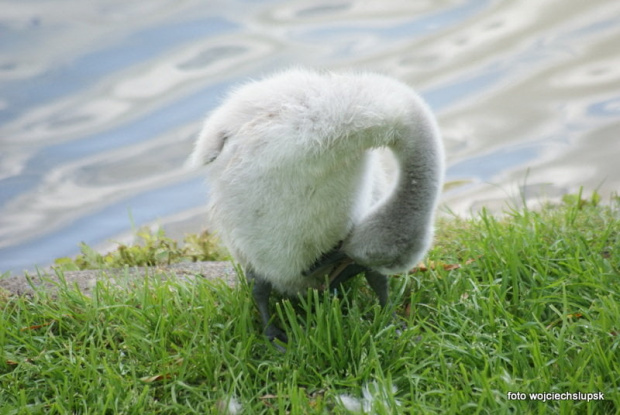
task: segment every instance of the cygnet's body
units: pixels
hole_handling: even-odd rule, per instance
[[[434,215],[443,179],[443,148],[434,117],[418,95],[405,84],[385,76],[367,73],[329,73],[295,69],[244,85],[235,91],[206,120],[192,156],[193,163],[206,165],[209,194],[209,223],[247,273],[255,279],[255,294],[263,320],[270,318],[262,297],[268,297],[271,287],[284,294],[292,295],[324,282],[325,275],[344,263],[352,264],[349,270],[374,275],[372,284],[382,300],[385,275],[407,271],[425,254],[432,240]],[[276,329],[266,320],[268,332]]]

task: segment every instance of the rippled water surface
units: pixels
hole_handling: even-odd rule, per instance
[[[79,241],[101,248],[128,238],[132,226],[162,224],[174,236],[200,231],[206,195],[200,173],[182,170],[204,115],[216,106],[232,85],[294,64],[333,69],[357,67],[397,76],[418,89],[437,113],[447,149],[449,185],[442,201],[455,212],[468,212],[483,206],[498,206],[521,192],[528,198],[554,197],[581,187],[607,195],[620,188],[620,2],[612,0],[580,2],[550,1],[404,1],[196,1],[35,0],[26,2],[0,0],[0,271],[19,271],[49,264],[55,257],[77,254]]]

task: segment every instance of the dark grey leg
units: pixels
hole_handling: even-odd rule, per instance
[[[386,276],[375,271],[367,270],[365,274],[366,279],[372,289],[374,290],[378,297],[381,307],[385,307],[388,303],[388,280]]]
[[[273,324],[271,314],[269,310],[269,300],[272,289],[272,287],[270,283],[259,277],[253,271],[246,271],[246,276],[254,281],[252,294],[257,306],[263,326],[266,337],[272,342],[277,339],[284,343],[287,343],[287,336],[283,331]]]
[[[368,270],[365,274],[366,279],[373,290],[374,290],[378,297],[381,307],[385,308],[388,304],[389,286],[388,282],[388,278],[384,275],[375,271]],[[392,314],[392,320],[396,327],[396,334],[398,335],[402,334],[402,331],[406,330],[407,326],[403,322],[399,322],[398,317],[394,311]]]
[[[334,289],[338,287],[349,279],[361,273],[364,273],[367,281],[378,297],[379,303],[383,308],[387,305],[389,292],[388,291],[388,280],[386,276],[361,265],[355,264],[351,264],[340,273],[330,285],[330,289]]]

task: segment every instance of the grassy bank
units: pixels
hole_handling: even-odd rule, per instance
[[[350,292],[341,299],[312,291],[295,306],[289,301],[277,302],[279,317],[291,340],[286,354],[273,349],[259,334],[260,327],[247,284],[234,288],[201,280],[193,285],[173,279],[146,279],[142,285],[122,288],[100,284],[90,299],[66,287],[54,299],[42,292],[31,298],[8,297],[0,300],[0,414],[52,413],[137,414],[221,413],[231,398],[246,413],[347,413],[344,402],[372,407],[371,413],[388,414],[403,412],[448,414],[479,413],[620,413],[620,210],[617,197],[607,206],[600,206],[596,197],[586,200],[569,196],[562,205],[536,211],[512,210],[498,219],[484,212],[475,219],[452,218],[440,220],[436,244],[427,261],[408,277],[393,277],[391,290],[396,312],[407,328],[400,333],[390,323],[390,312],[380,311],[361,277],[352,283]],[[529,393],[604,393],[604,400],[532,400]],[[63,261],[66,270],[77,266],[75,261]],[[158,258],[170,260],[163,249]]]

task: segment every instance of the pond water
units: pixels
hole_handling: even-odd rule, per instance
[[[606,196],[620,187],[620,2],[612,0],[580,2],[548,1],[434,0],[250,1],[153,0],[148,2],[107,0],[35,0],[26,2],[0,1],[0,271],[18,272],[49,264],[55,257],[76,255],[80,241],[104,250],[131,237],[133,227],[164,226],[173,237],[202,230],[206,195],[200,173],[182,169],[204,116],[219,103],[230,86],[293,65],[333,69],[354,68],[377,71],[398,77],[418,89],[437,113],[446,145],[449,183],[443,196],[443,206],[463,215],[485,206],[497,208],[522,195],[534,202],[584,188]]]

